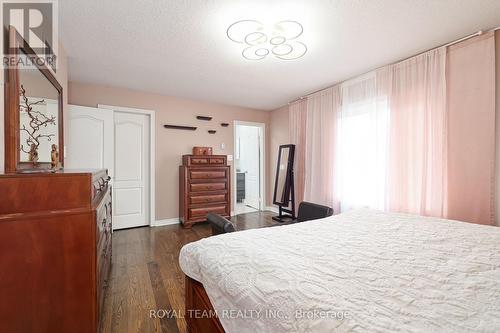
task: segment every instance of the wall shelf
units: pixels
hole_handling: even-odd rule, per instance
[[[188,126],[174,125],[166,124],[165,123],[164,128],[172,129],[187,130],[194,131],[198,128],[196,127]]]

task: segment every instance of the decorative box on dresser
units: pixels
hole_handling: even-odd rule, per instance
[[[223,155],[183,155],[183,163],[180,167],[179,206],[179,215],[184,227],[190,228],[194,223],[206,221],[206,215],[209,213],[215,213],[226,217],[230,217],[231,207],[231,203],[230,166],[227,165],[227,156]]]
[[[111,265],[112,202],[107,170],[77,172],[65,170],[54,173],[12,174],[0,175],[0,332],[66,332],[93,333],[99,331],[101,310]]]

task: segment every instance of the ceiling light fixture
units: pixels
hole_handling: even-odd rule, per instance
[[[307,47],[304,43],[297,40],[303,33],[303,27],[298,21],[286,20],[277,22],[268,28],[262,22],[255,20],[240,20],[230,25],[226,32],[228,38],[232,41],[243,45],[242,56],[248,60],[261,60],[272,54],[277,58],[283,60],[294,60],[303,57],[307,51]]]

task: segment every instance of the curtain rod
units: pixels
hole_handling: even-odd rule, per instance
[[[369,71],[369,72],[377,70],[384,67],[389,66],[400,63],[412,58],[433,50],[443,47],[448,47],[474,37],[479,36],[485,33],[493,32],[500,29],[500,27],[495,27],[497,28],[490,29],[485,32],[482,30],[476,31],[478,32],[463,37],[448,43],[426,50],[414,55],[407,57],[385,65],[380,66],[374,69]],[[360,74],[341,81],[329,86],[316,90],[300,97],[288,103],[289,105],[302,100],[316,93],[321,91],[335,86],[343,82],[345,82],[364,74]]]

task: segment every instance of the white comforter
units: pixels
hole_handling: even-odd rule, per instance
[[[320,220],[278,227],[251,230],[211,237],[183,246],[180,256],[181,268],[185,273],[203,284],[226,332],[403,332],[500,332],[500,228],[432,218],[362,210],[351,212]]]

